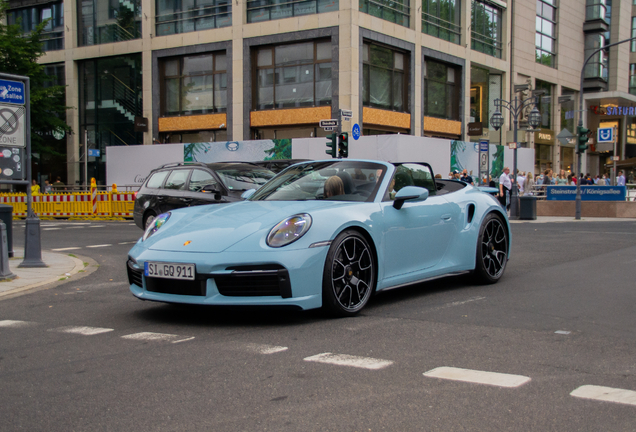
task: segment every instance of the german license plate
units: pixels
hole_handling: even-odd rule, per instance
[[[192,264],[157,262],[144,262],[144,275],[148,277],[153,277],[173,279],[184,280],[195,280],[195,265]]]

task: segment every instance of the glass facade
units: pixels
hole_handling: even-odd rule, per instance
[[[408,57],[406,53],[381,45],[365,42],[363,46],[363,70],[362,74],[363,86],[363,105],[365,106],[397,111],[408,112]]]
[[[406,27],[410,26],[410,0],[359,0],[359,10],[363,12]]]
[[[230,26],[232,23],[232,4],[230,0],[156,0],[156,35],[161,36],[191,32]]]
[[[461,0],[423,0],[422,21],[422,32],[435,37],[452,42],[460,45],[461,31],[460,13],[461,9]]]
[[[273,0],[247,0],[247,23],[272,20],[290,17],[335,11],[339,10],[339,0],[293,0],[289,1]]]
[[[7,23],[10,25],[20,25],[22,29],[23,33],[29,33],[45,20],[49,20],[41,34],[41,38],[44,51],[64,50],[64,11],[63,2],[60,1],[31,7],[27,8],[11,10],[6,12]]]
[[[632,38],[636,37],[636,17],[632,17],[631,26],[631,36]],[[632,40],[630,44],[630,51],[632,52],[636,52],[636,40]]]
[[[259,47],[253,52],[256,66],[254,83],[256,81],[253,109],[258,110],[281,108],[291,108],[330,105],[332,98],[332,46],[330,40],[326,40],[276,46]]]
[[[541,122],[539,126],[541,128],[552,129],[552,104],[553,84],[544,81],[536,80],[535,89],[538,90],[543,90],[546,92],[541,96],[539,97],[539,101],[538,108],[541,114]]]
[[[535,50],[536,62],[542,64],[552,67],[556,67],[556,21],[557,17],[556,0],[537,0],[536,32],[535,39]]]
[[[455,67],[435,61],[426,59],[424,73],[425,76],[424,85],[425,100],[424,105],[424,116],[436,117],[451,120],[459,120],[459,101],[461,85],[461,70]]]
[[[604,19],[606,15],[606,0],[586,0],[586,21],[591,21],[600,19]]]
[[[584,74],[584,78],[598,78],[607,80],[607,70],[608,60],[606,50],[602,50],[595,54],[585,67]],[[587,58],[596,50],[605,46],[605,35],[596,33],[598,34],[585,34],[585,58]]]
[[[502,58],[502,44],[501,39],[502,31],[501,10],[491,4],[476,0],[472,0],[471,37],[471,49],[499,58]]]
[[[629,93],[633,95],[636,95],[636,64],[632,63],[633,64],[630,64],[629,87]]]
[[[137,39],[141,37],[141,0],[77,0],[78,20],[78,46],[86,46]]]
[[[128,56],[106,57],[79,62],[79,69],[80,89],[79,96],[80,142],[84,145],[84,132],[88,131],[89,148],[101,150],[101,156],[93,161],[89,160],[89,178],[94,177],[103,185],[105,181],[105,147],[110,146],[142,144],[143,140],[143,132],[134,132],[134,121],[136,116],[141,116],[143,104],[141,86],[141,54],[133,54]]]
[[[162,78],[161,97],[161,114],[167,116],[173,116],[227,112],[227,61],[226,54],[222,52],[165,59],[160,62],[160,73]]]

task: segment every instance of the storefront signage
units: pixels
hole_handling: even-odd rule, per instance
[[[589,107],[595,115],[621,116],[636,116],[636,107],[632,106],[609,106],[604,108],[599,106],[592,105]]]
[[[134,122],[134,131],[137,132],[148,132],[148,119],[144,117],[136,116]]]
[[[483,134],[483,126],[481,122],[471,122],[473,123],[468,123],[468,136],[482,136]]]
[[[535,143],[544,144],[554,144],[554,132],[551,130],[546,129],[542,129],[539,131],[535,132]]]
[[[624,201],[626,194],[626,186],[581,186],[581,201]],[[576,186],[547,186],[546,200],[573,201],[576,197]]]

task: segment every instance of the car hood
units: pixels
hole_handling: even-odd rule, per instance
[[[295,201],[291,202],[273,201],[243,201],[221,206],[215,205],[199,206],[175,211],[169,222],[153,235],[146,240],[146,248],[157,251],[188,252],[206,252],[210,253],[221,252],[251,235],[263,229],[267,232],[283,219],[298,213],[310,213],[314,211],[337,206],[349,205],[354,203],[326,201]]]

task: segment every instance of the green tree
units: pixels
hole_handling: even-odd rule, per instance
[[[42,38],[42,33],[49,20],[45,20],[37,26],[35,30],[28,34],[23,34],[19,24],[11,25],[3,25],[8,2],[0,2],[0,72],[30,77],[31,139],[32,153],[38,153],[42,156],[65,156],[66,146],[65,140],[55,142],[46,138],[50,136],[53,131],[63,131],[70,133],[71,129],[64,120],[67,108],[65,104],[65,86],[57,85],[52,85],[52,79],[46,75],[44,65],[38,63],[38,59],[44,54]]]

